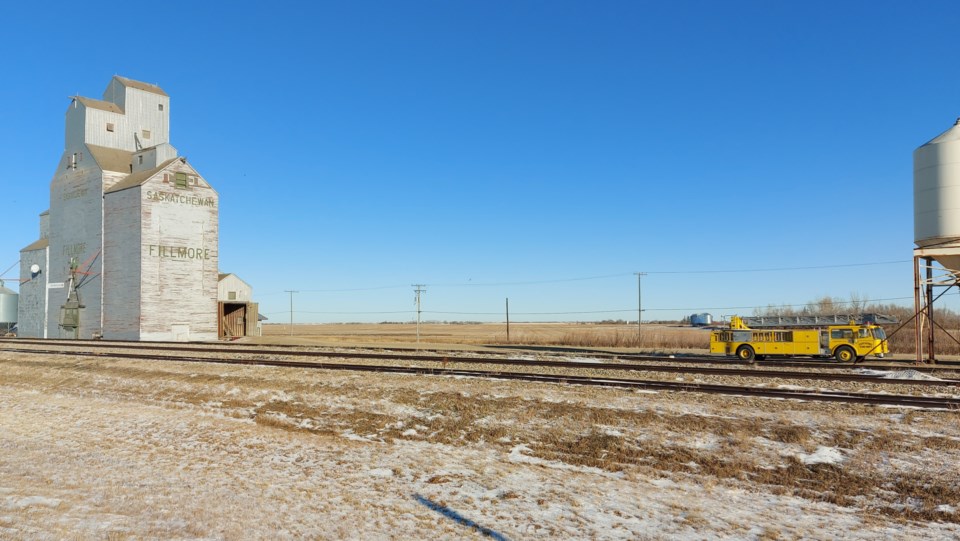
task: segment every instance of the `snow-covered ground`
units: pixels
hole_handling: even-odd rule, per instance
[[[960,414],[675,393],[654,393],[434,377],[416,377],[126,361],[57,359],[0,352],[0,539],[943,539],[960,537]]]

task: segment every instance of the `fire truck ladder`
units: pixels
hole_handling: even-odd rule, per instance
[[[835,315],[812,315],[790,316],[763,316],[741,317],[744,324],[751,328],[778,327],[811,327],[833,325],[847,325],[852,322],[858,325],[868,324],[883,325],[890,325],[900,322],[896,317],[882,314],[837,314]]]

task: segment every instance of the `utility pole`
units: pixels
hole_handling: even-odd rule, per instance
[[[509,345],[510,341],[510,297],[507,297],[507,342]],[[960,326],[960,323],[958,323],[958,326]]]
[[[292,337],[293,331],[293,294],[300,291],[288,290],[284,290],[290,294],[290,326],[289,333]]]
[[[642,287],[641,280],[642,276],[648,275],[644,272],[637,272],[633,274],[637,275],[638,285],[638,350],[641,344],[642,336]]]
[[[415,298],[417,318],[416,320],[417,348],[419,348],[420,334],[421,306],[421,295],[427,290],[423,289],[426,286],[423,284],[414,284],[413,286],[415,289]]]

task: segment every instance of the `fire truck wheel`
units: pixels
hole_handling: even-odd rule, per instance
[[[750,346],[746,345],[742,345],[736,350],[736,354],[739,359],[745,361],[752,362],[755,358],[755,353],[754,349]]]
[[[837,361],[842,362],[852,362],[856,360],[856,353],[851,347],[847,346],[840,346],[835,352],[835,357]]]

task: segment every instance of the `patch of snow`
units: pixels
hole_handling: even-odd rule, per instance
[[[512,448],[509,454],[509,460],[513,463],[528,464],[537,465],[553,469],[575,471],[583,473],[589,473],[606,477],[619,478],[623,477],[623,473],[611,473],[601,469],[597,468],[582,466],[577,466],[558,461],[546,460],[530,456],[523,454],[524,451],[532,451],[528,446],[521,444]]]
[[[838,448],[821,446],[813,453],[808,455],[801,453],[797,455],[803,463],[807,465],[822,464],[840,465],[846,460],[843,454]]]
[[[366,442],[368,443],[374,441],[370,439],[359,435],[355,433],[351,430],[347,430],[343,432],[342,431],[341,436],[348,440],[362,442]]]
[[[379,425],[417,431],[418,437],[385,442],[373,434],[359,435],[347,429],[350,425],[273,414],[283,427],[255,422],[250,402],[275,397],[286,380],[273,368],[242,368],[236,374],[271,387],[264,392],[245,382],[235,394],[229,385],[200,383],[195,388],[173,381],[157,384],[179,396],[195,391],[202,397],[244,396],[246,407],[231,406],[219,417],[184,401],[130,401],[130,395],[109,388],[45,391],[42,397],[0,380],[0,539],[123,538],[156,539],[442,539],[483,538],[453,517],[460,516],[506,539],[599,539],[619,541],[638,539],[823,539],[841,537],[850,541],[960,539],[959,503],[945,499],[911,500],[877,486],[889,509],[937,509],[943,520],[908,522],[859,511],[882,500],[866,496],[849,506],[799,497],[741,479],[721,479],[699,473],[706,469],[687,461],[687,471],[666,472],[642,462],[620,474],[537,457],[523,442],[536,442],[536,429],[510,431],[493,445],[482,442],[431,443],[420,407],[381,399],[397,380],[345,375],[289,376],[289,396],[332,414],[369,412],[400,417]],[[681,401],[674,394],[643,390],[602,392],[478,383],[472,379],[468,386],[478,397],[503,396],[536,405],[555,404],[677,417],[687,415],[708,419],[753,419],[805,426],[812,432],[806,448],[749,434],[701,432],[631,421],[590,424],[598,431],[680,449],[749,454],[756,468],[781,468],[787,453],[809,464],[842,462],[848,468],[860,467],[867,459],[887,480],[921,471],[947,479],[955,478],[956,450],[950,445],[946,450],[862,452],[856,443],[841,449],[815,446],[832,441],[831,434],[882,433],[917,441],[932,436],[960,441],[957,426],[928,413],[912,417],[909,425],[896,422],[901,411],[843,415],[843,406],[786,407],[769,411],[730,405],[726,399]],[[445,392],[449,382],[425,381],[409,387],[416,393]],[[3,372],[26,373],[28,369],[11,364]],[[295,426],[321,428],[318,433],[290,429]],[[304,379],[316,384],[308,392],[300,384]],[[500,422],[510,428],[517,420],[508,416]],[[144,386],[147,396],[166,394]],[[251,418],[234,418],[236,412],[250,412]]]
[[[411,428],[406,430],[401,433],[401,435],[406,437],[415,436],[418,434],[417,430]]]
[[[888,379],[922,380],[931,381],[943,381],[942,379],[911,369],[898,371],[889,374],[889,376],[884,376]]]
[[[708,438],[701,436],[697,436],[692,441],[687,444],[690,448],[701,450],[715,450],[719,448],[719,440],[714,437]]]
[[[564,359],[569,362],[581,363],[592,364],[597,364],[607,362],[600,359],[588,357],[568,357]]]
[[[41,506],[51,508],[55,508],[59,506],[61,502],[59,499],[47,498],[39,496],[32,496],[23,498],[7,497],[4,506],[5,509],[12,510],[20,510],[32,506]]]
[[[269,399],[270,403],[285,403],[293,401],[293,397],[287,393],[282,391],[279,391],[272,393]]]
[[[666,478],[660,478],[649,481],[651,485],[661,488],[673,488],[678,486],[677,483],[670,479]]]
[[[887,379],[908,380],[943,381],[943,379],[935,377],[913,369],[898,370],[892,371],[868,369],[862,369],[857,371],[860,375],[871,376]]]

